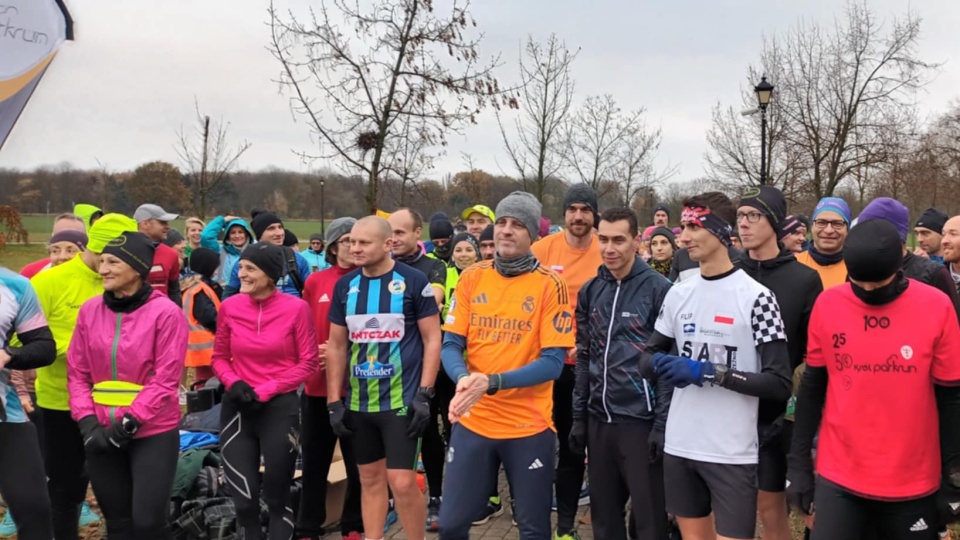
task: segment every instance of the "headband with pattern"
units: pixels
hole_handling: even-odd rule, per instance
[[[686,206],[683,210],[681,216],[681,224],[690,223],[697,225],[707,230],[719,239],[724,246],[731,246],[731,239],[732,229],[731,225],[712,213],[708,208]]]

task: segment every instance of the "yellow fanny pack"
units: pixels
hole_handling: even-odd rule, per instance
[[[105,406],[116,407],[126,407],[130,406],[143,388],[142,385],[121,381],[111,380],[94,383],[92,395],[94,403]]]

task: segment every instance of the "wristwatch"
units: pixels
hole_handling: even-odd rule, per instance
[[[729,372],[729,367],[725,364],[716,364],[715,369],[714,384],[718,385],[723,386]]]
[[[500,374],[492,374],[488,376],[488,388],[486,392],[487,395],[495,395],[499,390],[501,386],[502,380]]]
[[[120,425],[124,432],[131,436],[135,435],[138,430],[140,426],[139,422],[133,417],[129,414],[125,414],[121,420]]]
[[[419,387],[417,393],[425,396],[431,399],[435,396],[435,387]]]

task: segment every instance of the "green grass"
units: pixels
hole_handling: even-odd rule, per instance
[[[9,244],[0,251],[0,265],[8,268],[18,273],[26,264],[48,257],[45,244],[32,244],[28,245],[16,244]]]

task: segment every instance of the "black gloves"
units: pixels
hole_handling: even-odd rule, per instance
[[[789,504],[807,516],[812,514],[813,508],[815,485],[814,476],[812,467],[798,466],[791,464],[788,468],[786,493]]]
[[[587,446],[587,424],[585,419],[574,419],[571,428],[568,440],[569,447],[572,453],[579,455],[585,455]]]
[[[346,426],[345,419],[345,414],[346,410],[342,401],[336,401],[327,404],[328,412],[332,429],[337,436],[342,438],[351,436],[354,432]]]
[[[88,415],[80,420],[78,423],[82,436],[85,450],[89,452],[103,452],[113,448],[110,442],[106,431],[95,415]]]
[[[420,437],[426,429],[431,419],[430,402],[430,397],[422,393],[418,392],[415,396],[408,413],[410,415],[407,433],[410,438],[415,439]]]
[[[109,429],[104,430],[107,438],[112,448],[121,449],[125,448],[134,437],[133,433],[129,433],[123,429],[121,422],[114,422]]]
[[[257,394],[249,384],[242,380],[237,380],[229,389],[227,393],[227,399],[241,410],[246,410],[251,409],[259,405]]]
[[[648,438],[649,458],[650,463],[657,463],[662,459],[665,441],[665,434],[663,428],[654,427],[651,431]]]

